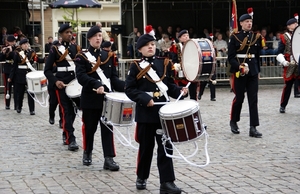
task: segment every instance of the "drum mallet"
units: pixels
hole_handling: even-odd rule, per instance
[[[182,91],[178,98],[177,98],[175,102],[179,102],[178,101],[182,96],[184,93],[183,91]],[[190,86],[191,82],[187,82],[189,83],[184,87],[187,88]]]

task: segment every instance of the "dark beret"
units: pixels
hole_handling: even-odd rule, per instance
[[[60,41],[56,40],[55,41],[54,40],[52,44],[55,45],[59,44],[59,42]]]
[[[178,39],[179,38],[184,34],[188,33],[188,30],[181,30],[178,35]]]
[[[60,27],[58,32],[61,33],[62,33],[66,30],[70,28],[72,28],[72,26],[68,23],[64,23],[66,24],[62,24]]]
[[[94,26],[90,28],[87,34],[87,37],[88,39],[95,35],[96,33],[101,32],[102,32],[100,27],[98,26]]]
[[[21,45],[29,42],[30,41],[26,38],[25,38],[21,40],[20,39],[19,45]]]
[[[152,36],[148,34],[143,34],[145,35],[140,36],[137,41],[137,46],[136,44],[137,49],[139,49],[144,46],[149,42],[151,41],[155,41],[156,39]]]
[[[107,41],[105,41],[102,43],[102,47],[105,48],[110,47],[112,45],[111,42]]]
[[[10,42],[12,42],[16,40],[14,36],[12,35],[8,35],[7,37],[7,41]]]
[[[251,15],[247,14],[243,14],[241,17],[240,15],[239,22],[241,22],[248,19],[253,19]]]
[[[286,24],[286,25],[290,25],[298,22],[297,21],[295,18],[292,18],[288,20]]]

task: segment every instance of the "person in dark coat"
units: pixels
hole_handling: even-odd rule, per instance
[[[102,34],[101,30],[98,26],[94,26],[88,31],[87,35],[90,45],[87,51],[78,54],[75,62],[76,64],[76,72],[78,81],[83,87],[82,89],[80,106],[82,110],[82,118],[83,126],[82,124],[83,140],[83,160],[82,158],[83,165],[92,165],[92,155],[94,140],[94,135],[97,130],[98,123],[100,121],[102,145],[104,157],[104,164],[103,168],[113,171],[119,171],[119,166],[113,159],[116,155],[114,143],[114,138],[111,125],[105,125],[100,119],[102,115],[104,99],[104,92],[115,91],[124,92],[125,81],[120,81],[114,64],[113,64],[115,55],[111,50],[104,50],[101,48],[102,38]],[[103,72],[102,74],[98,69],[99,67]],[[111,80],[107,82],[106,80]]]
[[[160,185],[160,193],[181,193],[181,189],[174,184],[175,178],[172,159],[166,156],[162,143],[162,134],[157,134],[156,131],[162,128],[158,112],[162,105],[154,105],[155,102],[165,102],[169,99],[169,95],[176,99],[182,91],[186,96],[188,89],[176,85],[171,77],[172,67],[168,58],[157,58],[155,55],[156,47],[154,33],[152,30],[152,26],[146,26],[146,32],[148,32],[140,37],[137,42],[137,48],[142,54],[142,59],[137,63],[132,63],[127,77],[125,83],[125,93],[132,101],[136,102],[136,110],[135,121],[137,122],[136,135],[136,140],[139,144],[136,175],[137,173],[136,188],[140,190],[146,189],[146,183],[149,176],[155,141],[156,140],[158,148],[157,153],[157,164],[159,173]],[[154,81],[148,71],[152,69],[161,81]],[[169,154],[172,154],[172,146],[168,142],[166,145]]]
[[[260,51],[262,47],[262,36],[259,34],[251,31],[253,22],[252,15],[253,12],[249,11],[250,7],[247,12],[251,14],[243,14],[239,19],[242,30],[231,35],[229,44],[228,49],[228,60],[231,65],[230,71],[233,77],[233,91],[235,95],[232,103],[231,110],[230,125],[232,133],[236,134],[240,134],[239,128],[237,124],[240,120],[240,116],[243,102],[244,102],[245,92],[246,91],[248,100],[250,120],[250,124],[249,136],[254,137],[260,137],[263,135],[255,128],[259,126],[258,105],[258,95],[257,97],[258,89],[258,82],[260,70]]]
[[[75,64],[72,59],[74,59],[80,48],[78,45],[71,44],[72,32],[72,27],[67,23],[60,26],[59,31],[60,35],[62,38],[62,42],[52,46],[49,52],[44,69],[44,73],[52,87],[54,87],[59,104],[62,111],[63,144],[68,145],[68,150],[75,151],[79,148],[76,142],[76,138],[74,134],[75,129],[74,129],[73,125],[76,115],[72,99],[70,99],[66,93],[66,87],[71,81],[75,80]],[[56,67],[56,71],[55,75],[53,74],[55,71]]]

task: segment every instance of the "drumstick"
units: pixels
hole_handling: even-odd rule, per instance
[[[178,98],[177,98],[175,102],[179,102],[178,101],[182,96],[184,93],[183,91],[182,91]],[[189,83],[184,87],[187,88],[190,86],[191,82],[187,82]]]
[[[164,105],[170,102],[154,102],[154,105]]]
[[[97,89],[93,88],[93,91],[97,92]],[[104,91],[103,94],[107,94],[108,93]]]

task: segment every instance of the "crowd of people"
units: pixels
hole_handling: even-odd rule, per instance
[[[92,165],[92,157],[94,142],[94,136],[99,126],[101,130],[101,137],[104,161],[103,168],[112,171],[118,171],[121,167],[113,160],[116,155],[113,130],[114,126],[101,120],[105,99],[105,94],[109,92],[124,92],[136,105],[136,113],[135,117],[136,127],[136,140],[139,144],[136,173],[137,177],[135,184],[138,190],[143,190],[147,188],[147,179],[149,179],[154,147],[156,140],[158,146],[157,153],[157,163],[160,185],[160,193],[179,193],[183,191],[175,185],[175,177],[172,159],[167,157],[162,142],[162,134],[157,133],[157,129],[162,129],[158,111],[164,105],[155,103],[170,102],[170,97],[183,99],[187,97],[196,101],[201,99],[206,85],[209,84],[211,101],[216,101],[215,86],[215,74],[204,80],[187,80],[182,73],[182,50],[191,38],[199,38],[193,28],[185,29],[177,27],[175,34],[170,25],[165,33],[160,25],[155,32],[151,25],[145,27],[146,34],[140,34],[138,28],[134,28],[128,37],[127,48],[127,53],[130,58],[142,58],[138,61],[133,61],[125,81],[120,80],[116,69],[117,63],[117,55],[112,51],[110,39],[101,27],[101,23],[91,27],[87,33],[89,47],[84,50],[76,43],[72,27],[67,23],[60,26],[59,31],[59,39],[55,41],[50,35],[44,49],[49,55],[45,58],[38,58],[36,53],[41,49],[38,38],[34,36],[34,43],[30,46],[29,41],[17,27],[14,35],[6,35],[6,28],[2,28],[1,40],[4,45],[0,54],[5,90],[5,109],[10,110],[10,101],[13,89],[15,110],[18,114],[22,112],[24,94],[27,93],[28,103],[30,115],[35,115],[34,102],[35,94],[26,90],[26,74],[36,70],[35,64],[39,62],[45,62],[44,73],[48,81],[49,105],[49,124],[54,125],[55,112],[58,105],[60,118],[59,125],[62,129],[62,137],[63,145],[67,145],[67,149],[71,151],[77,151],[79,147],[76,141],[75,130],[73,124],[76,117],[76,110],[82,110],[82,125],[83,147],[82,164],[87,166]],[[230,73],[231,87],[234,94],[229,122],[229,128],[233,134],[240,134],[238,124],[244,99],[247,93],[249,109],[249,137],[261,138],[263,134],[256,129],[259,125],[258,106],[258,82],[261,65],[270,65],[281,64],[283,68],[284,86],[281,99],[279,113],[285,113],[293,84],[298,83],[299,79],[299,70],[291,51],[291,37],[299,22],[294,18],[289,19],[286,24],[288,29],[283,33],[276,33],[275,37],[264,28],[259,32],[253,32],[253,15],[248,13],[243,15],[238,19],[242,30],[229,35],[216,31],[213,36],[206,28],[200,37],[207,38],[217,56],[222,57],[217,61],[220,67],[228,66]],[[74,99],[68,95],[66,88],[75,79],[82,87],[79,99]],[[271,58],[269,61],[260,60],[260,56],[266,54],[282,56],[281,60],[276,61]],[[168,154],[172,154],[172,144],[166,143]],[[211,57],[207,62],[214,63]]]

